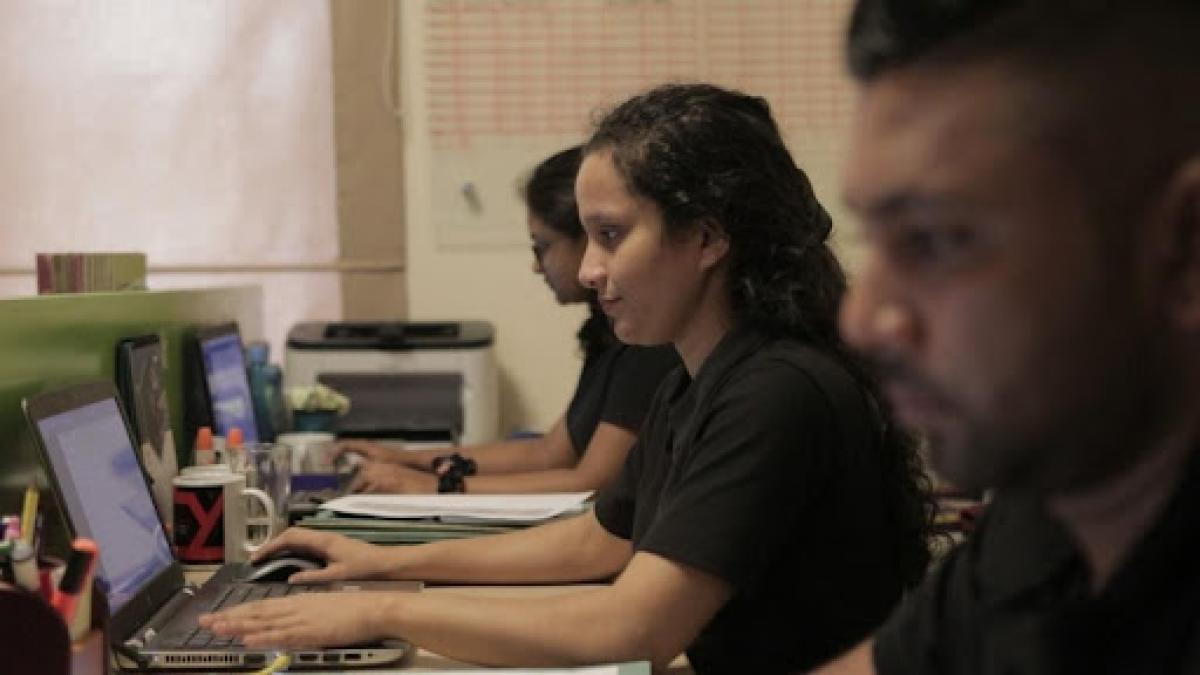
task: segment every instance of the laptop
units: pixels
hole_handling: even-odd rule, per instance
[[[60,507],[67,518],[71,536],[92,538],[98,544],[97,585],[107,600],[112,648],[135,667],[162,670],[262,668],[279,654],[280,649],[247,649],[234,639],[213,635],[198,627],[199,614],[240,602],[301,592],[334,592],[344,590],[415,590],[420,584],[405,582],[346,582],[308,586],[282,583],[251,583],[244,581],[250,567],[245,563],[223,564],[207,582],[197,588],[185,583],[182,567],[175,559],[112,383],[95,381],[26,398],[23,405]],[[293,667],[361,667],[397,662],[412,650],[404,641],[388,641],[340,648],[287,650]]]

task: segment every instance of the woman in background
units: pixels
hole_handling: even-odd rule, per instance
[[[462,583],[560,583],[614,578],[613,583],[545,597],[474,597],[433,594],[320,594],[264,601],[201,619],[216,632],[243,636],[247,645],[330,645],[394,636],[457,659],[492,665],[553,665],[650,660],[657,673],[685,650],[697,673],[783,673],[809,669],[856,643],[886,617],[906,587],[921,578],[928,555],[923,538],[927,521],[912,445],[894,430],[867,380],[837,337],[836,313],[846,280],[827,243],[831,221],[785,147],[765,100],[705,85],[666,85],[630,100],[605,117],[588,145],[575,187],[588,240],[579,278],[595,291],[619,338],[631,344],[673,344],[684,364],[663,381],[624,469],[587,514],[518,532],[411,547],[382,548],[323,532],[293,528],[259,550],[262,555],[285,548],[319,554],[329,566],[292,576],[297,583],[347,578],[393,578]]]
[[[450,449],[410,450],[391,448],[367,441],[346,441],[339,451],[359,453],[366,460],[359,467],[351,489],[366,492],[428,493],[439,492],[498,493],[569,492],[598,489],[610,483],[619,471],[635,440],[652,395],[665,374],[680,363],[671,347],[630,347],[618,341],[598,304],[595,292],[581,285],[577,273],[588,240],[580,223],[573,184],[583,155],[580,145],[557,153],[539,164],[522,190],[532,247],[534,272],[543,276],[559,304],[587,303],[590,312],[577,335],[585,361],[568,409],[544,436]]]

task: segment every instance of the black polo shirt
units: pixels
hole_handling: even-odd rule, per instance
[[[874,658],[880,675],[915,673],[988,675],[992,674],[1125,673],[1131,674],[1200,673],[1200,449],[1190,459],[1183,481],[1159,518],[1132,551],[1104,589],[1097,594],[1090,592],[1087,564],[1062,527],[1046,513],[1040,501],[1025,495],[998,494],[975,535],[948,558],[889,620],[876,636]]]
[[[682,367],[664,381],[620,478],[599,496],[594,512],[603,526],[615,535],[631,540],[636,550],[649,552],[720,577],[733,587],[733,596],[687,650],[691,664],[700,673],[782,673],[819,664],[862,638],[886,616],[901,593],[899,557],[883,497],[878,427],[874,414],[851,376],[832,360],[792,340],[771,340],[749,329],[739,328],[726,335],[692,380]]]
[[[622,344],[613,336],[604,349],[586,358],[573,396],[566,414],[566,425],[571,442],[577,455],[583,455],[599,423],[606,422],[635,432],[639,430],[654,394],[665,375],[681,364],[677,353],[671,346],[639,347]]]

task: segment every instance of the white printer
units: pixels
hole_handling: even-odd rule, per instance
[[[494,329],[487,321],[453,322],[313,322],[297,324],[288,334],[284,381],[286,387],[323,383],[347,395],[351,402],[351,411],[339,420],[339,436],[426,442],[457,441],[464,445],[493,441],[497,437],[499,412],[497,375],[493,352]]]

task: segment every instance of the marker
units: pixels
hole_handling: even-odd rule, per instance
[[[81,595],[90,591],[92,574],[98,551],[96,544],[91,539],[79,538],[72,543],[72,553],[52,602],[53,607],[58,611],[64,622],[72,631],[71,640],[78,640],[83,634],[76,635],[74,631],[77,625],[77,617]]]
[[[38,490],[35,484],[31,483],[27,487],[24,498],[24,505],[21,522],[21,537],[25,543],[32,545],[34,540],[34,534],[36,527],[36,519],[38,510],[39,494]]]

